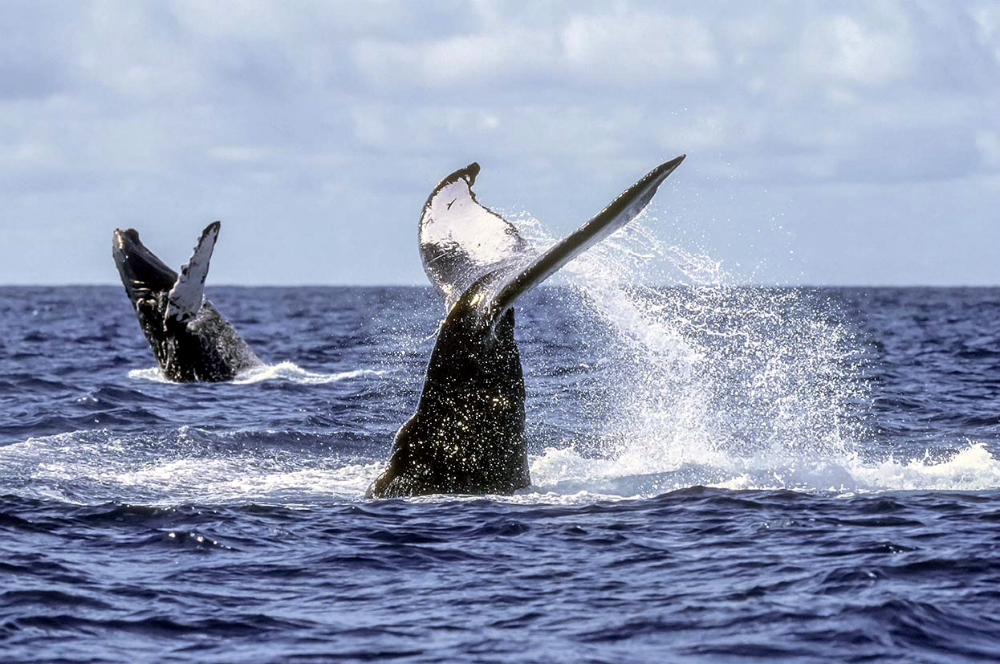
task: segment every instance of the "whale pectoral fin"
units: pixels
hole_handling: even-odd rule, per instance
[[[657,167],[615,199],[598,214],[573,233],[534,260],[523,269],[507,275],[492,287],[496,294],[489,303],[491,319],[498,320],[517,298],[538,285],[579,254],[624,226],[640,214],[655,194],[660,185],[684,159],[686,155],[682,155]]]
[[[204,299],[204,287],[208,272],[211,258],[221,225],[217,220],[208,226],[203,232],[188,263],[184,265],[173,287],[168,294],[168,304],[166,310],[166,319],[185,323],[197,316]]]

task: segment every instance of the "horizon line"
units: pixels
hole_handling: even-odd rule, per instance
[[[709,286],[749,287],[757,288],[901,288],[1000,288],[1000,283],[806,283],[746,282],[742,283],[691,284],[687,283],[661,284],[641,284],[645,286],[660,287]],[[433,284],[408,282],[386,283],[328,283],[222,283],[207,285],[207,289],[222,288],[433,288]],[[121,287],[121,283],[111,282],[70,282],[48,283],[7,282],[0,284],[0,288],[22,288]],[[566,287],[568,284],[541,284],[538,288]]]

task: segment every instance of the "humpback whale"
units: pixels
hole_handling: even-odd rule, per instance
[[[571,259],[631,221],[646,207],[659,186],[684,159],[684,154],[655,168],[572,234],[541,254],[534,254],[512,224],[478,203],[472,187],[481,168],[476,162],[453,173],[439,183],[425,203],[419,224],[420,250],[425,272],[444,298],[447,312],[431,355],[417,409],[411,418],[398,430],[386,468],[368,489],[367,497],[380,498],[440,493],[509,494],[530,484],[525,435],[525,388],[518,348],[515,342],[513,305],[518,298],[548,278]]]
[[[231,325],[204,296],[204,285],[221,222],[211,223],[203,232],[191,258],[178,275],[143,245],[135,229],[115,230],[113,237],[113,256],[127,294],[143,331],[165,376],[175,382],[215,382],[231,380],[240,372],[258,365],[260,361]]]

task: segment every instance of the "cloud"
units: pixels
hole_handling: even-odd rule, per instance
[[[986,166],[1000,169],[1000,131],[979,131],[976,136],[976,145],[980,152],[983,161]]]
[[[815,205],[824,187],[873,192],[880,185],[903,188],[917,197],[932,184],[967,181],[960,194],[989,214],[996,205],[1000,96],[1000,10],[985,0],[957,5],[903,2],[712,5],[669,5],[651,1],[518,3],[498,1],[416,3],[390,0],[375,3],[179,0],[168,2],[9,3],[0,55],[0,183],[5,202],[4,230],[27,237],[29,224],[41,217],[60,229],[51,251],[67,253],[97,233],[103,263],[105,231],[126,217],[143,220],[170,242],[172,225],[189,218],[193,228],[178,240],[182,259],[203,222],[223,215],[231,243],[239,242],[238,224],[271,246],[280,242],[279,221],[311,237],[309,279],[389,281],[421,277],[412,264],[412,218],[439,177],[475,159],[484,164],[484,194],[493,204],[528,208],[547,219],[578,220],[606,202],[604,196],[660,160],[685,151],[691,156],[678,176],[702,197],[688,206],[699,215],[734,216],[721,207],[741,191],[781,192],[809,215],[833,215],[830,199]],[[321,246],[377,245],[385,264],[326,260]],[[267,272],[294,282],[304,263],[292,260]],[[863,208],[886,217],[894,213],[871,192]],[[18,250],[0,256],[0,269],[16,270]],[[232,279],[253,280],[249,268]]]
[[[259,164],[276,157],[271,151],[265,148],[243,145],[221,145],[210,148],[207,153],[209,157],[220,162],[235,164]]]
[[[359,43],[355,50],[355,61],[362,74],[375,85],[386,88],[397,86],[411,87],[427,87],[436,89],[470,85],[476,87],[487,86],[499,80],[511,81],[523,76],[534,79],[535,73],[550,71],[556,55],[554,37],[542,30],[508,29],[494,34],[472,34],[415,43],[406,43],[366,40]]]
[[[972,10],[971,14],[978,28],[978,36],[981,43],[992,55],[995,63],[1000,64],[1000,6],[994,3],[980,5]]]
[[[419,40],[361,40],[354,49],[354,60],[363,77],[382,89],[427,87],[436,89],[470,86],[481,89],[500,84],[523,86],[527,82],[560,86],[568,83],[589,86],[596,82],[604,86],[647,86],[650,81],[693,80],[712,75],[718,67],[711,34],[697,19],[668,16],[656,13],[629,13],[618,15],[571,15],[553,25],[544,26],[503,23],[495,15],[489,14],[490,30]]]
[[[703,80],[716,74],[718,67],[717,56],[713,46],[713,37],[700,20],[688,17],[681,18],[657,13],[628,13],[617,15],[573,16],[561,31],[563,55],[571,71],[579,78],[600,77],[606,83],[647,84],[651,81],[676,80]]]
[[[818,78],[831,77],[837,80],[863,85],[884,85],[909,75],[916,61],[912,40],[905,19],[887,29],[880,29],[864,24],[851,16],[839,15],[819,20],[805,28],[799,50],[802,74]]]

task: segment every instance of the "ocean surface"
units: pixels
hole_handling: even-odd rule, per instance
[[[207,294],[267,364],[228,384],[179,384],[164,382],[121,287],[0,287],[0,662],[40,662],[992,662],[1000,661],[1000,289],[803,289],[734,287],[706,278],[692,256],[673,256],[691,278],[663,288],[641,287],[585,266],[559,284],[530,294],[517,304],[517,331],[525,370],[532,487],[512,496],[442,496],[372,502],[362,496],[389,453],[394,432],[414,408],[443,306],[430,288],[211,288]]]

